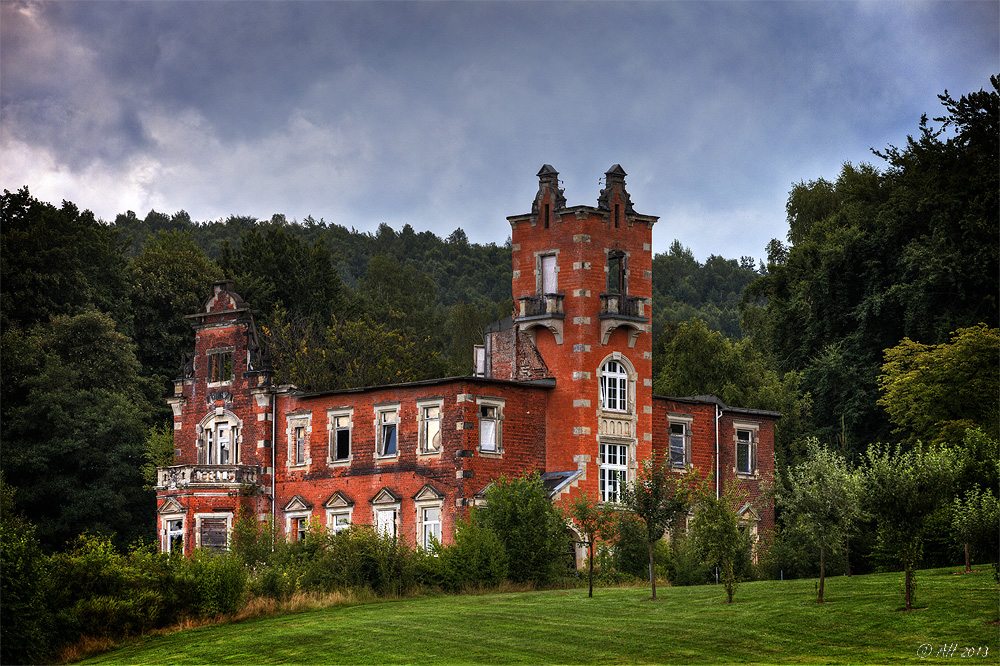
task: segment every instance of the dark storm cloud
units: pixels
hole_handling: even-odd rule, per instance
[[[923,113],[938,114],[937,94],[948,88],[956,95],[983,87],[996,64],[998,3],[782,3],[666,2],[660,3],[102,2],[0,3],[2,187],[29,185],[38,197],[70,199],[108,219],[125,209],[188,210],[196,220],[236,213],[321,218],[367,230],[383,222],[446,235],[461,225],[473,240],[502,242],[510,231],[503,217],[529,209],[540,164],[552,163],[561,173],[570,203],[594,204],[605,169],[622,163],[638,211],[662,216],[655,230],[657,251],[678,237],[699,256],[761,254],[768,238],[784,236],[784,200],[793,181],[836,176],[843,161],[875,161],[868,149],[906,141]]]

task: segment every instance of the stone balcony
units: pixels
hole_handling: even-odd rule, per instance
[[[175,466],[157,468],[157,491],[168,491],[182,489],[235,489],[257,485],[260,467],[252,465],[179,465]]]
[[[548,293],[542,295],[523,297],[519,298],[520,304],[520,310],[519,319],[534,317],[565,317],[563,306],[564,294],[558,293]]]
[[[619,317],[623,318],[640,319],[648,321],[644,311],[645,299],[640,297],[635,297],[618,294],[600,294],[601,310],[600,314],[601,318]]]
[[[628,347],[633,347],[638,336],[642,333],[650,333],[649,319],[645,312],[647,298],[629,296],[613,293],[611,294],[600,294],[601,306],[599,317],[601,324],[601,334],[602,344],[607,344],[610,338],[611,333],[620,327],[628,330]]]
[[[563,308],[563,304],[565,295],[560,293],[548,293],[539,295],[518,298],[520,307],[518,316],[514,319],[526,332],[538,327],[544,327],[550,330],[554,336],[558,344],[562,344],[563,324],[566,315]]]

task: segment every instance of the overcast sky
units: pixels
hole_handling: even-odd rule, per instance
[[[702,261],[709,255],[763,257],[768,239],[786,237],[785,202],[792,183],[824,177],[835,180],[843,162],[883,164],[871,151],[915,135],[921,114],[940,115],[939,92],[959,95],[986,87],[1000,66],[999,2],[402,2],[3,2],[0,15],[0,188],[14,190],[26,184],[37,198],[58,204],[64,198],[110,222],[120,212],[187,211],[196,222],[241,215],[320,219],[372,232],[382,223],[446,236],[460,226],[474,242],[504,242],[511,232],[505,216],[529,212],[542,164],[558,169],[569,205],[595,205],[605,170],[621,163],[636,211],[661,217],[654,230],[654,251],[663,252],[676,237]]]

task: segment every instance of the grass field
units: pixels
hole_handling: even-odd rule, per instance
[[[590,600],[585,589],[521,593],[423,597],[311,611],[149,637],[84,662],[124,664],[543,664],[750,663],[815,664],[920,662],[998,664],[998,593],[991,570],[956,575],[951,568],[919,572],[917,610],[902,612],[901,573],[827,579],[826,604],[815,604],[814,580],[747,582],[738,589],[735,603],[727,606],[721,586],[662,588],[661,601],[649,602],[647,588],[600,588]],[[937,655],[944,645],[956,647],[950,656]],[[962,656],[966,648],[980,649],[976,656]]]

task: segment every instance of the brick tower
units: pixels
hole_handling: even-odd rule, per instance
[[[546,470],[580,470],[575,486],[603,501],[617,501],[620,479],[634,478],[638,462],[652,452],[652,345],[650,321],[652,286],[652,228],[658,217],[636,214],[624,185],[625,172],[617,163],[607,171],[597,206],[567,206],[555,169],[545,164],[539,172],[539,188],[530,214],[507,217],[512,227],[513,296],[515,300],[514,324],[530,337],[558,385],[550,394],[547,411]]]

